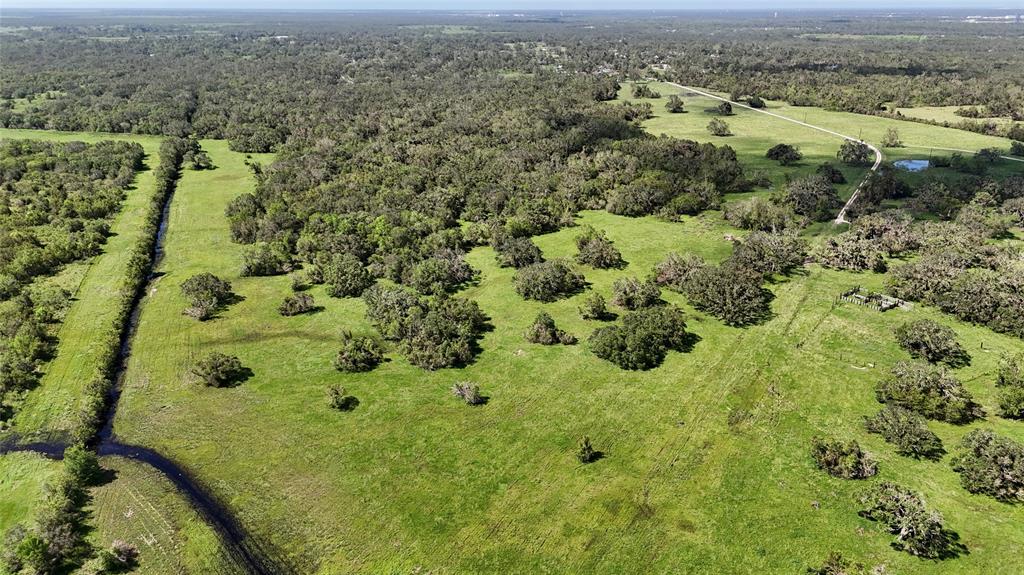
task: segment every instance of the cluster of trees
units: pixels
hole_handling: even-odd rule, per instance
[[[955,377],[942,367],[920,362],[911,362],[901,361],[893,367],[889,376],[879,381],[876,387],[876,397],[879,402],[890,404],[915,412],[929,419],[958,423],[967,423],[983,415],[980,406],[974,401],[972,396]]]
[[[958,548],[954,535],[944,528],[942,515],[927,507],[920,495],[894,483],[885,481],[865,491],[860,498],[863,508],[860,515],[883,524],[895,538],[893,545],[915,556],[938,559],[957,554]]]
[[[591,351],[599,357],[615,364],[624,369],[635,370],[644,370],[659,366],[669,350],[686,351],[692,343],[692,336],[687,333],[683,312],[674,306],[653,306],[639,309],[625,314],[620,325],[614,325],[598,328],[591,335],[588,341]]]
[[[847,479],[863,479],[874,476],[877,472],[877,463],[870,455],[863,451],[856,441],[843,442],[814,436],[811,443],[811,455],[818,468],[835,477]]]
[[[998,401],[999,405],[999,413],[1004,417],[1016,419],[1024,419],[1024,352],[1015,355],[1002,358],[997,378],[996,385],[999,389]]]
[[[142,24],[118,22],[125,42],[106,42],[90,37],[110,35],[107,21],[86,22],[47,14],[48,25],[19,28],[5,48],[5,67],[0,76],[0,125],[20,127],[226,137],[240,151],[266,151],[320,123],[344,124],[364,110],[393,98],[411,78],[429,79],[442,94],[460,94],[438,83],[448,76],[464,82],[482,71],[505,70],[515,73],[494,80],[513,84],[541,75],[560,77],[565,85],[586,78],[584,91],[589,99],[613,99],[618,78],[656,76],[727,92],[757,108],[765,98],[855,112],[884,113],[888,106],[933,105],[979,106],[987,114],[1023,118],[1024,85],[1016,71],[1023,62],[1010,26],[979,36],[970,24],[911,16],[829,20],[814,16],[794,15],[769,22],[756,15],[739,24],[735,18],[694,20],[678,16],[643,17],[631,14],[627,20],[585,15],[569,21],[526,22],[511,15],[482,21],[465,16],[446,16],[449,21],[474,27],[484,33],[437,36],[428,28],[397,27],[371,15],[344,18],[293,16],[270,22],[237,23],[231,34],[190,34],[195,24],[181,20]],[[928,43],[864,42],[862,34],[899,35],[911,28],[928,38]],[[637,97],[654,96],[648,85],[636,84]],[[280,43],[267,36],[270,28],[290,38]],[[985,53],[987,58],[963,58],[964,53]],[[396,107],[423,97],[418,93]],[[311,84],[316,90],[294,90]]]
[[[1007,222],[995,207],[979,202],[977,198],[960,209],[954,222],[925,223],[918,226],[919,257],[909,263],[892,268],[888,285],[896,297],[929,303],[966,321],[986,325],[993,330],[1024,337],[1024,318],[1019,312],[1019,302],[1024,293],[1024,270],[1018,264],[1018,249],[1010,245],[993,245],[987,239],[1005,234]]]
[[[922,319],[903,323],[895,329],[896,342],[909,353],[913,358],[926,360],[930,363],[941,363],[953,368],[962,367],[970,363],[970,357],[957,340],[955,332],[949,327],[927,319]]]
[[[465,365],[473,359],[478,351],[477,340],[488,326],[485,315],[474,301],[442,294],[430,297],[422,296],[406,288],[378,285],[373,286],[364,292],[363,298],[367,306],[367,317],[385,340],[397,342],[401,351],[411,363],[428,370]]]
[[[553,319],[548,313],[541,312],[535,319],[529,328],[526,333],[526,340],[532,343],[536,343],[544,345],[552,345],[556,344],[571,345],[577,343],[577,338],[571,334],[557,327]]]
[[[191,371],[194,376],[207,387],[231,387],[236,385],[250,374],[249,370],[243,366],[238,356],[231,356],[218,352],[213,352],[196,362]]]
[[[807,242],[793,235],[756,232],[735,243],[732,255],[719,265],[711,265],[698,256],[671,254],[654,269],[654,279],[657,283],[684,294],[692,305],[717,317],[728,325],[741,326],[760,322],[770,316],[770,302],[774,295],[763,286],[765,279],[775,275],[785,275],[802,266],[807,256]]]
[[[23,393],[38,384],[41,364],[55,351],[57,331],[72,297],[69,293],[45,279],[65,264],[99,254],[109,232],[109,220],[120,207],[125,191],[142,165],[144,152],[136,143],[106,141],[91,145],[80,142],[59,143],[27,140],[8,139],[0,143],[0,425],[12,416]]]
[[[966,434],[961,443],[962,451],[953,459],[953,469],[960,474],[963,486],[972,493],[982,493],[1006,502],[1024,502],[1024,445],[988,430],[978,429]]]
[[[138,143],[106,141],[91,145],[80,142],[59,143],[30,140],[7,139],[0,143],[0,272],[0,298],[7,299],[38,277],[51,274],[64,264],[98,254],[109,232],[109,218],[119,209],[127,187],[132,182],[135,172],[142,167],[144,152]]]

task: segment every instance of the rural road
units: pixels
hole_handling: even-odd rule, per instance
[[[764,114],[809,128],[845,139],[865,144],[871,149],[875,156],[874,163],[867,176],[863,179],[849,199],[841,209],[833,222],[837,224],[848,223],[846,216],[849,209],[855,201],[871,174],[878,170],[884,157],[880,149],[868,142],[837,132],[772,112],[729,100],[723,97],[698,89],[671,82],[664,82],[682,90],[692,92],[710,98],[730,103],[731,105],[736,106]]]

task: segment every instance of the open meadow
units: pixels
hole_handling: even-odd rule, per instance
[[[988,411],[994,406],[994,369],[1001,353],[1021,348],[1018,340],[944,317],[925,306],[882,313],[852,304],[834,305],[836,296],[853,285],[881,288],[882,275],[829,271],[811,265],[806,272],[774,284],[773,319],[761,325],[735,329],[688,307],[679,295],[664,291],[663,298],[688,310],[689,329],[701,338],[690,353],[670,353],[662,366],[645,372],[624,371],[591,355],[584,340],[601,322],[580,320],[576,309],[586,294],[548,304],[525,302],[511,289],[512,270],[497,267],[491,248],[477,248],[468,256],[480,279],[459,294],[478,301],[494,327],[480,342],[483,352],[466,368],[422,371],[395,353],[372,373],[342,374],[331,367],[343,330],[371,335],[361,299],[327,297],[321,286],[310,290],[321,310],[291,318],[279,316],[276,306],[291,291],[288,277],[239,277],[243,247],[230,242],[224,208],[233,197],[253,188],[243,157],[222,142],[204,141],[217,170],[184,173],[174,199],[159,277],[146,297],[114,429],[119,439],[155,448],[185,466],[234,510],[251,532],[270,541],[301,572],[338,573],[425,570],[437,573],[496,572],[795,572],[835,550],[897,573],[1017,573],[1024,565],[1023,509],[964,492],[947,461],[920,461],[899,457],[881,439],[863,432],[862,417],[878,410],[872,386],[904,353],[896,347],[891,330],[906,319],[928,317],[953,326],[974,360],[957,374]],[[811,436],[856,437],[880,462],[879,479],[894,479],[923,493],[971,552],[938,564],[891,550],[888,535],[857,514],[860,483],[834,479],[815,469],[806,449]],[[715,211],[677,223],[585,211],[577,221],[606,231],[630,265],[623,270],[584,270],[591,290],[608,296],[612,280],[621,276],[645,276],[667,252],[696,253],[715,261],[729,255],[731,229]],[[228,279],[241,300],[202,324],[180,313],[186,304],[177,285],[199,271]],[[254,374],[234,389],[197,386],[189,369],[211,350],[237,355]],[[526,343],[522,333],[541,309],[582,340],[579,345],[547,347]],[[1017,424],[993,417],[970,426],[928,424],[949,446],[974,427],[990,428],[1020,440],[1024,434]],[[573,255],[574,227],[535,238],[546,258]],[[458,381],[475,381],[489,400],[484,406],[467,407],[448,391]],[[325,393],[330,384],[341,384],[360,401],[354,412],[329,410]],[[585,433],[606,456],[594,465],[580,466],[572,456],[573,444]]]

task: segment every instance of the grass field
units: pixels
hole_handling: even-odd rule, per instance
[[[139,173],[111,227],[111,234],[100,256],[67,267],[51,280],[73,293],[74,300],[58,333],[59,345],[56,357],[44,367],[45,374],[37,388],[30,392],[14,419],[13,430],[23,434],[67,431],[80,408],[85,385],[95,374],[101,360],[97,335],[108,330],[116,318],[118,299],[131,249],[135,245],[155,184],[152,169],[157,159],[160,138],[151,136],[132,136],[1,129],[0,138],[96,142],[108,139],[130,140],[139,142],[145,148],[147,169]]]
[[[166,575],[184,573],[206,574],[211,573],[236,575],[237,570],[220,558],[220,544],[212,530],[188,505],[168,480],[150,467],[127,459],[112,456],[103,458],[102,465],[113,473],[115,479],[93,490],[92,525],[96,527],[93,540],[100,548],[108,548],[113,541],[118,539],[133,543],[140,551],[140,565],[133,573],[140,575]]]
[[[153,169],[158,157],[160,137],[0,129],[0,138],[19,138],[95,142],[107,139],[128,139],[139,142],[146,151],[147,169],[139,173],[111,227],[112,234],[100,255],[88,261],[74,263],[45,281],[55,282],[74,294],[74,300],[59,333],[57,356],[44,367],[45,373],[40,386],[31,392],[14,421],[13,430],[24,435],[59,433],[67,430],[84,397],[84,386],[94,374],[100,360],[96,334],[108,329],[114,319],[117,300],[131,248],[135,245],[154,186]],[[103,458],[102,464],[117,469],[116,481],[97,489],[92,511],[97,528],[94,537],[105,546],[114,538],[149,540],[146,528],[157,536],[154,545],[139,543],[144,558],[139,573],[212,573],[211,566],[219,566],[219,546],[212,533],[168,482],[147,467],[114,458]],[[15,523],[27,520],[43,499],[42,484],[60,465],[33,454],[17,453],[0,456],[0,534]],[[129,500],[140,501],[139,515],[133,520],[121,517]],[[174,525],[170,534],[159,529],[161,525]]]
[[[575,310],[584,295],[551,304],[524,302],[511,290],[511,270],[496,267],[490,248],[478,248],[469,258],[482,277],[462,294],[478,301],[494,325],[476,362],[461,370],[420,371],[392,352],[390,361],[368,374],[338,374],[331,365],[342,329],[371,334],[359,299],[328,299],[321,288],[312,289],[322,312],[282,319],[275,308],[289,290],[289,278],[239,278],[242,246],[230,244],[223,206],[253,185],[240,154],[231,153],[224,142],[204,142],[218,170],[185,173],[174,199],[161,276],[145,301],[114,432],[124,441],[152,446],[185,465],[236,511],[246,527],[276,544],[303,573],[475,572],[560,573],[795,573],[836,550],[870,565],[885,564],[890,573],[1017,573],[1024,569],[1024,509],[966,493],[946,460],[935,463],[899,458],[887,444],[861,430],[861,417],[877,410],[872,386],[902,354],[893,343],[891,329],[908,318],[931,317],[952,325],[975,360],[958,374],[990,413],[994,405],[994,370],[1000,353],[1021,348],[1020,341],[950,319],[924,307],[881,314],[855,305],[833,306],[835,295],[852,285],[880,286],[882,277],[816,269],[774,285],[773,319],[760,326],[737,330],[693,311],[674,293],[663,296],[690,311],[690,327],[701,339],[690,354],[671,353],[662,367],[646,372],[625,372],[591,355],[584,345],[550,348],[527,344],[522,334],[538,310],[548,311],[564,329],[584,338],[601,323],[581,320]],[[622,271],[585,271],[592,288],[608,296],[614,277],[644,274],[671,249],[721,259],[731,251],[721,216],[711,213],[679,223],[587,212],[579,220],[605,230],[631,264]],[[856,494],[865,484],[891,478],[923,492],[971,553],[942,563],[918,560],[889,548],[890,536],[857,515]],[[808,455],[808,439],[819,432],[858,440],[881,460],[881,476],[865,483],[834,479],[814,469]],[[185,305],[177,285],[203,270],[228,278],[243,300],[203,324],[180,314]],[[255,375],[235,389],[197,387],[187,373],[194,361],[213,350],[238,355]],[[1024,441],[1021,425],[992,417],[969,427],[930,423],[951,451],[967,430],[985,426]],[[491,399],[485,406],[470,409],[449,394],[453,381],[474,380]],[[362,402],[352,413],[332,412],[325,403],[325,387],[341,383]],[[571,256],[574,229],[536,238],[546,257]],[[572,457],[573,445],[585,433],[607,457],[583,468]],[[745,127],[737,115],[731,144],[743,146]]]
[[[707,130],[707,124],[715,116],[704,111],[718,105],[720,101],[680,90],[666,83],[652,82],[651,87],[661,94],[661,98],[640,100],[652,104],[654,116],[643,124],[651,133],[732,146],[743,163],[753,171],[760,170],[766,171],[776,187],[781,186],[787,176],[796,177],[812,173],[821,162],[830,161],[843,169],[849,183],[839,187],[841,196],[848,197],[867,171],[863,168],[848,168],[837,163],[836,154],[842,142],[841,138],[737,106],[733,108],[735,115],[722,118],[730,125],[733,136],[723,137],[712,136]],[[879,145],[889,127],[897,129],[906,147],[882,149],[886,160],[923,159],[933,156],[948,156],[951,152],[929,148],[952,148],[974,150],[993,147],[1008,151],[1010,140],[948,128],[886,118],[825,110],[820,108],[791,106],[782,102],[766,100],[766,110]],[[798,145],[805,158],[796,166],[780,167],[777,162],[765,158],[766,151],[779,142]],[[1024,173],[1024,163],[1004,161],[992,169],[993,174]],[[664,109],[665,103],[671,94],[680,95],[684,101],[686,113],[673,114]],[[636,102],[631,96],[632,84],[624,84],[619,93],[619,100]],[[939,176],[950,171],[945,169],[933,169]]]
[[[27,523],[34,514],[37,502],[41,501],[44,495],[43,486],[50,476],[60,469],[59,463],[35,454],[22,452],[0,455],[0,536],[17,523]]]

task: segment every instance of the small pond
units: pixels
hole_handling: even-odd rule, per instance
[[[900,160],[893,163],[896,168],[912,172],[918,172],[928,168],[930,164],[929,160],[919,159],[915,159],[911,160]]]

